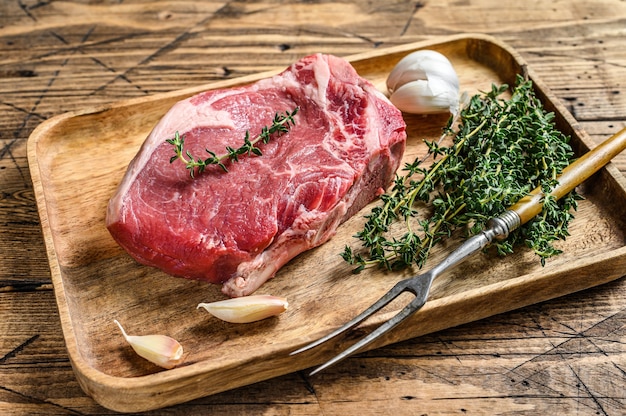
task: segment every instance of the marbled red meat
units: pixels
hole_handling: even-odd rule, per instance
[[[392,180],[405,148],[406,132],[402,115],[370,82],[360,77],[347,61],[330,55],[315,54],[301,59],[280,74],[243,87],[207,91],[175,104],[155,127],[131,163],[108,207],[107,226],[114,239],[138,262],[159,268],[171,275],[223,284],[223,291],[231,297],[251,294],[297,254],[322,244],[334,235],[338,226],[377,196]],[[178,131],[185,139],[185,147],[195,156],[208,157],[205,148],[221,154],[226,146],[241,147],[246,130],[254,137],[277,114],[298,107],[295,125],[286,134],[260,145],[262,156],[241,156],[239,163],[227,162],[228,173],[215,166],[192,178],[182,162],[169,163],[174,147],[165,142]]]

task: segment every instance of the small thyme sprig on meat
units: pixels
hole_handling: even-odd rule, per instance
[[[357,266],[355,273],[369,266],[377,265],[390,269],[404,268],[413,264],[421,268],[425,263],[433,246],[452,235],[455,230],[461,230],[469,236],[481,231],[489,219],[500,214],[537,186],[542,186],[546,193],[543,212],[534,219],[513,232],[507,240],[492,244],[500,255],[511,253],[515,244],[522,243],[531,248],[540,258],[542,265],[548,257],[561,253],[551,243],[568,235],[568,225],[573,216],[569,210],[576,208],[579,195],[574,191],[557,202],[549,194],[559,173],[570,163],[573,153],[567,138],[553,125],[554,114],[546,112],[540,102],[534,95],[531,82],[519,77],[509,101],[498,97],[508,89],[507,85],[495,86],[483,95],[475,95],[460,113],[459,126],[455,132],[449,122],[444,131],[454,139],[450,147],[441,146],[436,142],[426,142],[429,154],[434,160],[431,167],[422,167],[423,159],[405,165],[406,174],[397,176],[390,190],[381,196],[381,202],[371,210],[363,229],[355,235],[361,242],[364,250],[354,250],[347,245],[341,257],[349,263]],[[418,211],[427,214],[418,218]]]
[[[274,135],[279,135],[288,132],[291,127],[295,125],[295,121],[294,117],[300,108],[296,107],[292,112],[286,111],[284,114],[276,113],[271,125],[263,127],[260,134],[251,140],[249,131],[245,131],[244,144],[236,149],[229,146],[226,147],[226,153],[219,155],[208,149],[204,149],[210,156],[205,159],[193,157],[189,150],[184,151],[184,136],[180,136],[178,130],[175,134],[173,139],[167,139],[166,142],[174,146],[175,155],[170,158],[170,164],[177,160],[181,160],[189,171],[192,178],[201,173],[210,165],[216,165],[223,169],[224,172],[229,172],[223,161],[228,160],[236,163],[243,154],[261,156],[262,152],[256,145],[260,142],[267,144]]]

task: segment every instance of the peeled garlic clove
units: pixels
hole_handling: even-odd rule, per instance
[[[281,314],[288,308],[288,303],[286,299],[268,295],[252,295],[208,303],[202,303],[198,304],[197,308],[204,308],[212,315],[222,320],[232,323],[250,323]]]
[[[138,355],[147,360],[163,368],[170,369],[174,367],[182,362],[183,348],[176,340],[168,336],[162,335],[128,336],[121,324],[116,319],[114,321],[120,329],[124,337]]]
[[[459,103],[459,82],[458,77],[451,63],[445,56],[438,52],[430,50],[421,50],[412,53],[401,59],[391,72],[387,79],[387,87],[390,93],[390,101],[402,111],[410,113],[423,113],[423,114],[444,112],[448,111],[454,114],[458,111]]]

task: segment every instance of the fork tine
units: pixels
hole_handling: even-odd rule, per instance
[[[311,376],[346,358],[374,341],[378,338],[398,325],[408,317],[421,308],[425,303],[425,299],[418,297],[416,297],[399,312],[390,319],[382,324],[375,330],[345,350],[317,368],[310,373]]]
[[[290,355],[295,355],[297,354],[313,348],[325,342],[354,327],[385,306],[407,289],[407,279],[397,283],[377,301],[354,318],[339,328],[323,337],[290,353]]]

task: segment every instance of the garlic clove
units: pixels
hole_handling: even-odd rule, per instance
[[[204,308],[211,314],[216,317],[227,322],[234,323],[248,323],[257,321],[281,314],[288,309],[288,303],[286,299],[268,295],[252,295],[208,303],[202,303],[198,304],[197,308]]]
[[[387,81],[387,87],[390,93],[390,101],[402,111],[410,113],[421,113],[428,114],[449,111],[454,114],[459,110],[459,82],[458,77],[450,61],[441,53],[430,50],[421,50],[412,53],[401,59],[388,76]]]
[[[407,55],[400,60],[392,70],[387,79],[387,86],[390,92],[410,81],[421,79],[426,80],[432,75],[436,75],[449,80],[458,87],[458,78],[450,61],[441,53],[431,50],[419,50]]]
[[[182,362],[183,349],[180,343],[171,337],[163,335],[155,335],[133,336],[128,335],[120,323],[116,319],[114,321],[120,329],[124,337],[138,355],[147,360],[163,368],[170,369],[174,367]]]
[[[398,67],[397,65],[391,73],[387,81],[387,87],[390,93],[392,93],[397,89],[411,81],[420,80],[427,80],[427,76],[426,72],[422,69],[418,67],[417,68],[409,66],[402,68],[402,71],[395,71]]]
[[[427,81],[428,82],[428,86],[431,92],[432,96],[437,97],[445,96],[449,98],[453,98],[458,101],[458,86],[451,82],[447,78],[439,76],[430,76]]]
[[[422,114],[433,114],[448,111],[455,115],[458,110],[459,100],[457,91],[450,88],[440,88],[445,82],[438,80],[434,81],[416,80],[403,85],[394,92],[390,97],[390,101],[398,108],[402,111],[409,113]]]

